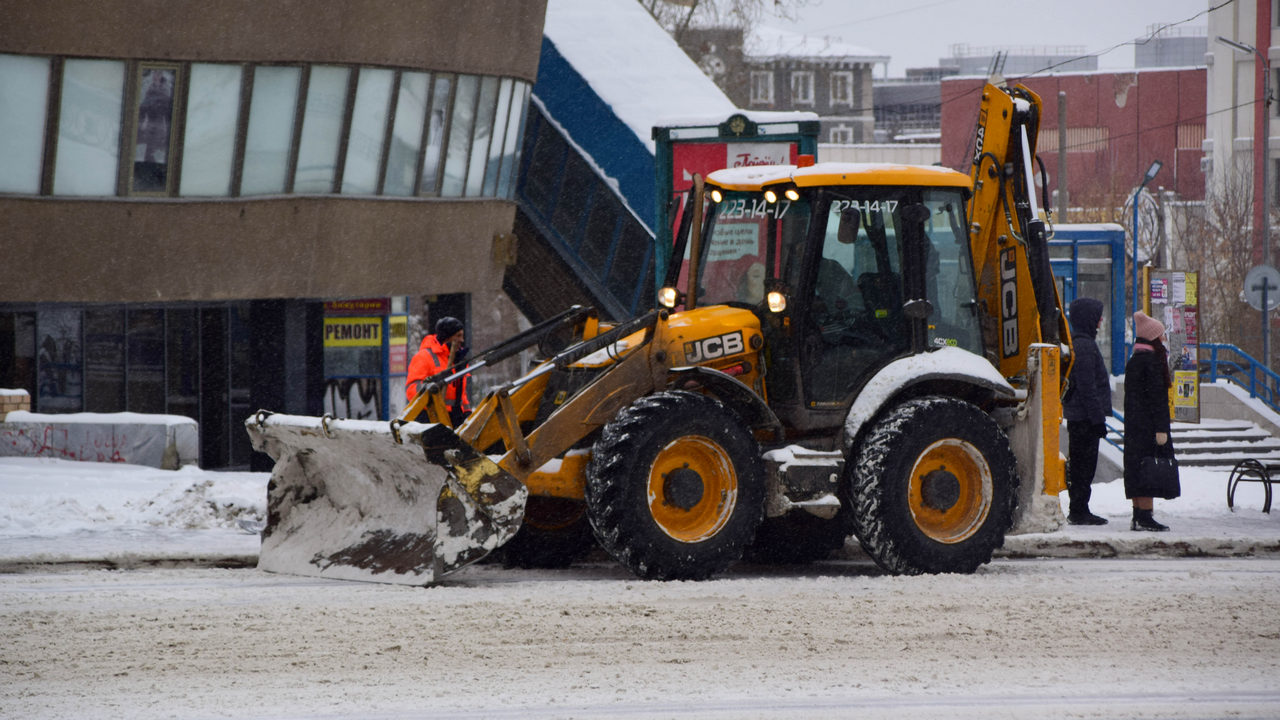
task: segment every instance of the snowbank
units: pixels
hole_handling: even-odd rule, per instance
[[[184,416],[134,413],[89,413],[49,414],[15,411],[9,413],[0,424],[0,456],[39,457],[52,457],[95,462],[116,462],[170,469],[198,463],[199,455],[199,430],[196,421]]]

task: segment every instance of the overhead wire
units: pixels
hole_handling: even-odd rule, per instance
[[[1192,22],[1209,13],[1233,4],[1237,0],[1224,0],[1219,3],[1182,20],[1167,23],[1159,26],[1144,37],[1119,43],[1105,49],[1066,59],[1031,73],[1020,76],[1016,79],[1025,79],[1049,72],[1055,68],[1084,59],[1100,57],[1127,45],[1146,45],[1167,29]],[[981,91],[980,86],[953,97],[939,102],[940,106],[951,102],[955,102]],[[849,108],[849,114],[859,114],[874,110],[874,107]],[[923,95],[919,100],[919,104],[930,104],[932,97]],[[923,9],[932,5],[925,5],[888,14],[893,15],[910,10]]]

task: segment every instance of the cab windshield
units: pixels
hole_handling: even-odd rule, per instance
[[[769,289],[769,279],[783,277],[790,260],[788,249],[802,244],[811,218],[810,202],[804,198],[794,201],[781,198],[770,204],[761,193],[726,192],[719,203],[712,202],[709,207],[708,230],[704,236],[702,262],[700,266],[698,300],[700,305],[725,304],[760,305]]]

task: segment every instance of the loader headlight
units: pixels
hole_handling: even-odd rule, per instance
[[[671,309],[675,307],[679,300],[680,294],[676,288],[670,287],[662,287],[658,294],[658,302],[664,307]]]
[[[723,196],[720,190],[714,188],[710,190],[710,196],[713,202],[718,204],[723,200]]]
[[[786,296],[781,292],[775,290],[767,293],[766,299],[769,310],[774,313],[780,313],[785,310],[787,305],[786,300]]]
[[[794,187],[788,187],[784,192],[784,197],[793,202],[798,201],[800,197],[798,190]]]
[[[777,203],[778,198],[777,193],[773,189],[769,189],[764,191],[764,197],[769,204]]]

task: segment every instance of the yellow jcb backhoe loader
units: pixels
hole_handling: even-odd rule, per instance
[[[801,561],[822,557],[853,534],[878,565],[893,573],[971,572],[989,560],[1014,522],[1051,524],[1064,467],[1057,447],[1062,356],[1071,347],[1051,274],[1031,176],[1040,102],[1028,89],[986,86],[971,174],[935,167],[845,164],[724,169],[695,184],[655,310],[625,323],[606,325],[589,309],[575,308],[425,382],[418,397],[390,424],[259,413],[245,422],[256,447],[275,457],[259,566],[269,571],[424,585],[503,546],[524,564],[562,564],[595,542],[640,578],[706,579],[740,559]],[[451,428],[441,389],[464,372],[508,358],[571,327],[574,339],[517,380],[491,390],[461,425]]]

